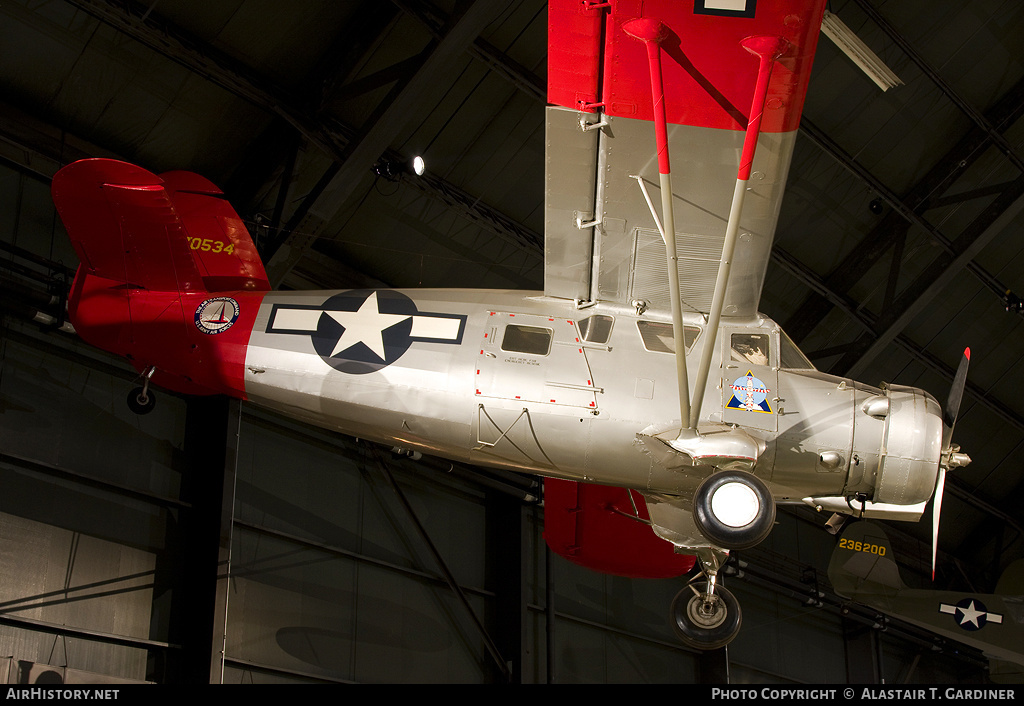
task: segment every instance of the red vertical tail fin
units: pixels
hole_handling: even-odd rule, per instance
[[[236,291],[269,291],[271,287],[259,255],[246,227],[219,189],[206,178],[192,172],[174,171],[160,175],[186,233],[188,246],[202,279],[205,290],[211,292]]]
[[[270,287],[264,268],[243,222],[213,183],[191,172],[172,172],[159,176],[133,165],[109,159],[91,159],[73,163],[56,174],[52,185],[53,198],[86,274],[124,283],[131,288],[158,292],[268,291]]]
[[[77,161],[58,172],[53,178],[51,195],[81,263],[68,302],[69,318],[81,337],[94,346],[129,358],[138,370],[157,371],[154,383],[188,393],[225,392],[242,395],[245,346],[262,297],[271,287],[247,228],[216,186],[201,176],[187,172],[172,172],[159,176],[136,166],[106,158]],[[204,323],[202,317],[219,304],[220,320]]]

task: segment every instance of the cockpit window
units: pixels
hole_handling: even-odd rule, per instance
[[[673,325],[669,323],[646,321],[638,321],[637,325],[645,348],[649,351],[656,352],[675,353]],[[689,352],[701,332],[701,328],[694,326],[684,326],[684,345]]]
[[[768,334],[733,333],[730,342],[732,360],[757,365],[766,366],[770,365],[770,339]]]
[[[552,330],[546,328],[522,325],[510,325],[506,327],[501,346],[502,351],[516,352],[540,355],[547,355],[550,351],[552,336]]]
[[[813,365],[791,339],[784,332],[780,332],[781,367],[792,369],[815,369]]]
[[[610,333],[613,321],[612,316],[602,315],[594,315],[578,321],[579,328],[582,338],[585,342],[599,344],[606,344],[610,337]]]

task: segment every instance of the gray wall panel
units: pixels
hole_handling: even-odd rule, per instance
[[[0,512],[0,575],[7,577],[0,584],[0,603],[4,617],[37,621],[69,628],[143,639],[150,639],[155,557],[148,552]],[[4,627],[0,633],[0,654],[13,655],[20,659],[139,680],[146,678],[147,656],[145,650],[113,645],[99,645],[83,640]]]

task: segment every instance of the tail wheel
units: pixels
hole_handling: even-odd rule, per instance
[[[127,403],[130,410],[136,414],[141,415],[147,414],[154,409],[156,402],[154,394],[142,387],[137,387],[130,392],[127,397]]]
[[[680,591],[673,600],[670,609],[670,619],[677,637],[687,646],[701,650],[710,650],[723,647],[731,642],[739,632],[742,621],[742,613],[738,602],[731,592],[719,584],[712,595],[707,596],[708,582],[699,582],[690,585]]]
[[[774,525],[776,511],[774,501],[766,485],[753,474],[737,471],[721,471],[708,477],[700,484],[695,492],[693,517],[698,530],[718,547],[729,550],[745,549],[756,545],[766,538]]]

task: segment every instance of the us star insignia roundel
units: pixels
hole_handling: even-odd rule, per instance
[[[726,406],[730,409],[735,409],[772,414],[773,411],[767,400],[767,395],[770,391],[763,381],[753,376],[752,371],[748,370],[747,375],[737,378],[730,387],[733,391],[733,395]]]
[[[333,295],[319,306],[274,304],[266,332],[272,334],[308,335],[317,354],[329,365],[340,372],[352,374],[364,374],[378,371],[395,362],[416,342],[461,344],[467,316],[454,314],[419,312],[413,299],[394,290],[354,290]]]
[[[955,605],[941,603],[939,608],[940,612],[954,616],[958,626],[965,630],[972,631],[979,630],[989,623],[1002,623],[1002,614],[988,612],[985,605],[979,600],[974,598],[964,598]]]

